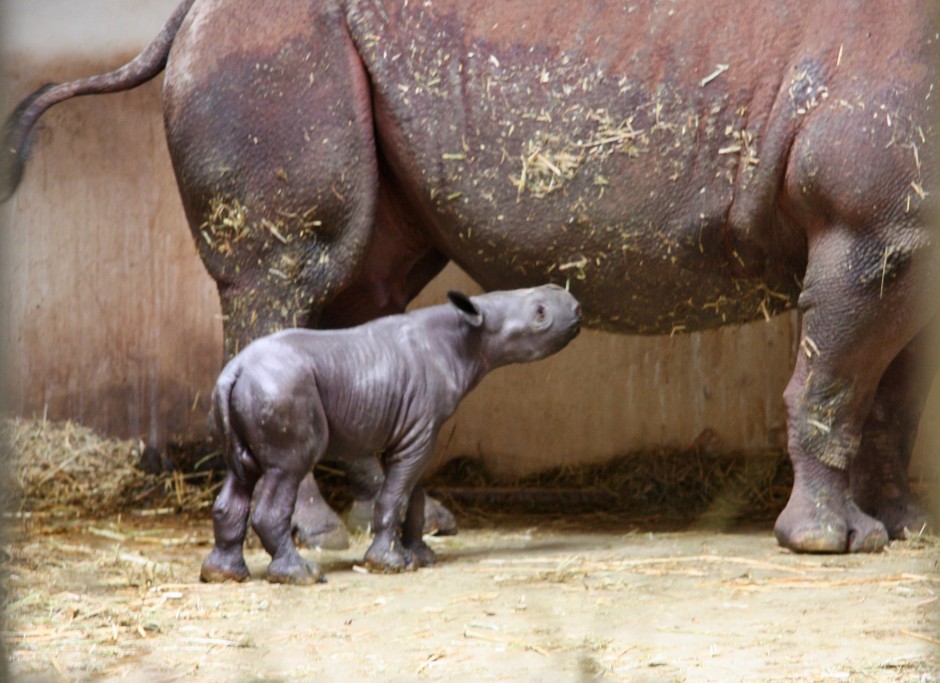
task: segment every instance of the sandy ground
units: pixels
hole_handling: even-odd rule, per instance
[[[438,566],[399,576],[369,575],[358,566],[369,540],[359,537],[347,552],[308,552],[324,566],[329,582],[311,587],[272,585],[263,580],[266,556],[255,546],[246,553],[255,579],[241,585],[200,585],[197,569],[209,548],[211,531],[208,515],[183,520],[174,515],[125,516],[102,520],[64,519],[38,515],[8,522],[5,569],[7,592],[5,639],[14,680],[239,681],[456,681],[935,681],[940,667],[940,542],[930,536],[894,544],[874,556],[797,556],[777,547],[769,525],[723,533],[630,523],[597,525],[589,518],[560,523],[536,519],[462,530],[458,536],[430,540],[441,559]]]

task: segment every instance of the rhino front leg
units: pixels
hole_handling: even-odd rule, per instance
[[[252,525],[266,550],[272,558],[267,571],[267,581],[276,583],[307,584],[315,583],[321,580],[321,573],[317,565],[302,558],[297,551],[291,536],[291,513],[294,507],[301,476],[278,468],[272,468],[267,471],[261,481],[259,494],[252,518]]]
[[[350,531],[360,531],[371,532],[375,503],[384,481],[384,473],[378,459],[371,456],[367,458],[346,461],[341,465],[346,472],[354,499],[353,503],[347,518],[347,524]],[[427,495],[423,495],[423,532],[438,535],[454,535],[458,532],[456,519],[451,511],[437,500]]]
[[[934,373],[926,361],[930,351],[927,345],[927,334],[921,334],[896,357],[886,372],[878,388],[872,409],[865,424],[859,453],[850,468],[850,482],[853,498],[864,512],[880,520],[885,526],[891,539],[904,538],[907,532],[919,532],[928,522],[927,514],[914,500],[908,480],[908,468],[922,412]]]
[[[824,232],[811,236],[809,248],[810,257],[800,301],[803,318],[802,337],[795,372],[784,394],[788,410],[788,443],[795,479],[789,502],[776,522],[775,533],[781,545],[800,552],[871,552],[881,550],[888,540],[888,533],[883,523],[861,510],[851,494],[848,471],[858,453],[880,380],[893,360],[925,324],[920,307],[914,296],[920,274],[907,245],[888,242],[876,250],[871,247],[872,235],[829,226]],[[884,254],[895,248],[903,257],[891,263],[890,273]]]
[[[423,492],[417,498],[413,495],[433,448],[433,437],[427,436],[417,440],[400,451],[389,456],[385,481],[376,502],[373,523],[375,537],[365,556],[364,563],[370,570],[383,573],[393,573],[417,569],[418,561],[405,543],[406,539],[413,547],[416,532],[420,541],[420,530],[423,525],[423,502]],[[403,522],[408,526],[408,537],[403,537]]]
[[[402,543],[407,551],[413,556],[414,561],[418,567],[431,566],[436,563],[436,556],[432,549],[422,540],[425,527],[426,496],[422,487],[418,484],[414,488],[409,500],[402,531]]]

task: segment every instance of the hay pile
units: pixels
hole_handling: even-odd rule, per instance
[[[209,506],[218,487],[211,482],[212,473],[185,474],[178,470],[157,475],[149,474],[138,468],[143,448],[141,441],[103,438],[87,428],[73,422],[52,422],[44,420],[4,419],[0,421],[0,437],[8,454],[4,489],[0,493],[6,511],[30,512],[77,513],[96,516],[136,508],[154,510],[192,511]]]
[[[741,519],[767,519],[775,517],[785,504],[792,484],[792,471],[784,452],[717,455],[693,449],[636,453],[603,463],[558,468],[507,482],[488,475],[480,460],[464,458],[451,461],[425,483],[425,488],[459,513],[463,522],[483,521],[501,515],[598,515],[635,518],[692,519],[720,524]],[[42,512],[96,517],[122,511],[151,514],[205,511],[211,505],[222,481],[218,453],[197,445],[169,447],[167,457],[173,470],[153,475],[139,468],[145,445],[141,441],[103,438],[75,422],[51,422],[43,420],[0,419],[0,432],[9,450],[7,485],[1,492],[5,510],[26,513]],[[326,500],[339,511],[352,502],[343,472],[318,465],[317,478]]]
[[[502,481],[489,475],[477,459],[457,459],[446,464],[424,487],[431,493],[470,517],[499,511],[511,514],[558,514],[597,513],[606,516],[652,519],[697,520],[702,524],[720,526],[743,520],[763,520],[775,518],[786,504],[793,483],[791,466],[784,451],[718,454],[692,448],[684,450],[658,450],[633,453],[603,463],[561,467],[509,481]]]

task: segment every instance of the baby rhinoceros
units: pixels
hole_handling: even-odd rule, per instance
[[[383,318],[346,330],[289,329],[255,340],[225,366],[213,392],[214,423],[229,469],[213,509],[215,546],[200,570],[202,581],[244,580],[250,575],[242,553],[253,490],[261,479],[251,523],[272,560],[267,571],[268,581],[305,584],[320,580],[319,567],[299,556],[291,536],[291,518],[300,481],[320,459],[383,458],[387,477],[376,501],[373,526],[375,537],[365,556],[365,564],[374,571],[395,572],[435,563],[434,553],[422,540],[424,495],[418,481],[432,453],[441,424],[454,413],[459,402],[493,367],[542,359],[563,349],[580,331],[580,306],[574,297],[560,286],[544,286],[468,297],[455,291],[448,294],[450,303]]]

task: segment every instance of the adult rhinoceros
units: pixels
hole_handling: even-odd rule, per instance
[[[930,279],[928,202],[936,70],[937,34],[926,0],[777,2],[410,0],[184,0],[155,41],[138,58],[113,73],[38,91],[11,118],[7,148],[18,180],[30,129],[44,109],[71,96],[132,88],[165,70],[164,111],[169,148],[196,245],[221,294],[227,357],[259,335],[287,326],[346,326],[399,310],[451,259],[486,288],[515,288],[551,281],[570,284],[590,325],[629,334],[669,334],[761,319],[796,306],[803,313],[801,351],[785,395],[795,487],[775,527],[780,544],[799,551],[874,551],[921,518],[906,483],[906,468],[927,385],[916,363],[930,314],[917,300]]]

